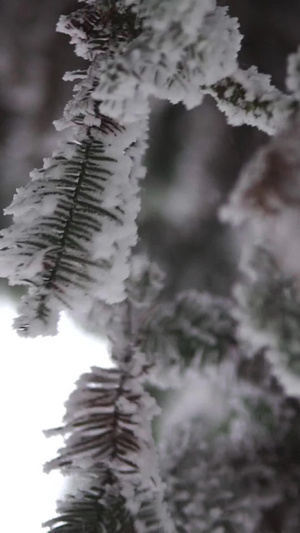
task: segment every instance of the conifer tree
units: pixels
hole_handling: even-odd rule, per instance
[[[34,170],[27,185],[18,190],[6,213],[14,216],[12,226],[2,231],[0,243],[0,274],[13,285],[25,285],[29,291],[22,299],[15,327],[21,336],[55,335],[60,311],[66,310],[110,339],[113,368],[106,370],[96,367],[81,376],[67,403],[63,426],[47,431],[47,435],[62,434],[66,443],[44,467],[47,472],[57,468],[69,477],[70,492],[58,503],[58,517],[45,519],[45,526],[53,533],[298,533],[300,525],[300,405],[297,397],[300,392],[299,204],[300,164],[298,149],[299,129],[299,50],[288,58],[287,92],[281,92],[255,66],[245,71],[239,65],[238,54],[242,41],[238,21],[214,0],[84,0],[75,12],[61,18],[56,29],[69,35],[77,53],[86,61],[86,69],[66,74],[65,79],[76,80],[73,98],[65,107],[63,118],[56,122],[61,147],[44,161],[43,169]],[[150,97],[183,103],[188,110],[200,104],[206,94],[211,95],[232,125],[248,124],[269,134],[271,139],[247,165],[220,216],[223,220],[242,227],[240,278],[230,299],[193,291],[180,292],[171,302],[164,297],[164,277],[159,267],[133,251],[137,241],[137,218],[140,208],[140,185],[145,173],[143,158],[147,146]],[[153,432],[153,420],[160,412],[156,401],[161,402],[160,430]],[[273,527],[271,515],[278,517]]]

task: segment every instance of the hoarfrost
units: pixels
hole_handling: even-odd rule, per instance
[[[244,124],[254,126],[271,135],[278,132],[285,127],[294,111],[294,105],[295,101],[292,96],[282,94],[279,90],[272,85],[269,76],[258,72],[256,67],[251,67],[247,70],[236,69],[229,78],[225,78],[211,87],[205,88],[204,93],[212,95],[215,99],[220,110],[225,113],[229,124],[236,126]]]

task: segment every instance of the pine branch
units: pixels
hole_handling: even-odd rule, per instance
[[[248,124],[259,128],[271,135],[277,132],[299,109],[299,99],[295,93],[297,85],[297,54],[291,55],[287,84],[294,94],[290,95],[281,92],[271,84],[269,76],[259,73],[254,66],[245,71],[237,68],[236,57],[240,46],[241,36],[238,30],[237,20],[227,15],[227,8],[217,8],[212,0],[200,4],[192,1],[185,3],[185,9],[167,1],[158,3],[153,0],[153,7],[151,2],[139,2],[135,7],[138,17],[142,22],[140,29],[142,35],[132,43],[130,53],[123,59],[119,57],[116,67],[111,66],[112,70],[120,68],[126,76],[133,73],[137,81],[133,89],[138,100],[144,81],[147,85],[142,90],[175,103],[182,101],[189,109],[200,104],[204,95],[209,94],[214,97],[219,108],[225,113],[230,124],[235,125]],[[117,91],[121,88],[113,85],[106,86],[107,93]],[[156,51],[155,69],[151,71],[151,56]],[[103,85],[95,92],[103,90]],[[187,26],[189,31],[185,33]]]
[[[255,347],[266,347],[268,356],[272,363],[274,372],[289,394],[298,394],[300,369],[299,358],[299,278],[299,260],[298,256],[299,242],[299,176],[300,162],[298,145],[300,129],[299,121],[296,119],[258,151],[243,170],[227,206],[222,209],[222,217],[233,224],[243,224],[246,235],[242,242],[240,266],[242,277],[235,290],[237,304],[235,312],[239,327],[240,336],[247,339]]]
[[[292,485],[294,495],[299,487],[298,461],[287,479],[278,469],[282,451],[291,437],[285,426],[291,411],[282,409],[281,389],[258,372],[264,391],[243,379],[254,367],[244,355],[244,345],[236,341],[236,325],[231,303],[222,299],[191,293],[180,295],[173,304],[157,305],[144,324],[140,313],[148,312],[160,289],[159,278],[149,292],[128,281],[130,252],[136,241],[136,218],[139,208],[139,180],[145,174],[141,162],[145,148],[150,95],[181,101],[189,108],[199,104],[204,94],[212,94],[234,124],[248,123],[273,134],[298,108],[298,84],[289,79],[294,96],[284,95],[271,86],[269,78],[252,69],[245,72],[237,69],[236,58],[241,39],[237,21],[229,17],[226,9],[217,7],[215,0],[123,0],[86,0],[86,6],[60,21],[58,29],[69,34],[78,54],[90,62],[86,69],[67,74],[66,79],[77,80],[73,100],[66,106],[63,119],[57,123],[57,128],[65,131],[61,149],[45,162],[43,169],[32,173],[32,181],[15,196],[12,206],[6,211],[14,216],[14,225],[2,234],[0,246],[1,271],[14,284],[23,284],[30,287],[15,326],[25,335],[55,332],[59,311],[65,307],[88,318],[94,309],[102,309],[112,331],[113,355],[118,367],[107,371],[95,367],[81,377],[68,402],[63,426],[47,433],[63,435],[66,443],[55,459],[46,464],[45,471],[59,469],[71,478],[74,494],[66,496],[58,507],[59,516],[45,524],[54,533],[175,533],[165,504],[151,428],[156,405],[143,387],[153,365],[169,378],[174,369],[183,379],[194,370],[198,378],[191,385],[189,402],[183,404],[183,427],[179,415],[165,440],[164,471],[168,486],[168,497],[179,533],[234,531],[241,528],[246,533],[262,531],[264,509],[272,512],[274,503],[281,502]],[[281,340],[287,341],[288,364],[298,372],[294,356],[298,349],[296,330],[298,309],[290,306],[287,325],[273,321]],[[275,174],[275,189],[267,171],[260,184],[255,183],[250,195],[257,208],[270,208],[265,190],[282,191]],[[250,303],[256,311],[269,309],[268,300],[258,283],[258,293]],[[218,409],[208,413],[200,408],[215,405],[216,394],[219,401]],[[200,395],[209,392],[205,401],[191,389],[196,386]],[[290,200],[290,195],[283,191],[283,201]],[[293,70],[298,70],[298,59],[294,58]],[[298,498],[291,499],[294,512]],[[292,205],[299,207],[299,201],[292,198]]]
[[[228,123],[234,126],[239,126],[245,124],[253,126],[271,135],[275,134],[287,124],[289,119],[297,114],[299,110],[299,101],[295,96],[282,93],[270,83],[270,77],[264,74],[259,73],[254,66],[247,70],[239,70],[229,77],[223,79],[216,83],[206,87],[202,86],[201,88],[204,94],[209,94],[215,99],[220,110],[225,113]]]
[[[44,527],[48,527],[50,533],[82,533],[82,531],[89,533],[137,533],[132,517],[129,511],[126,507],[124,498],[121,494],[120,487],[117,480],[109,470],[102,467],[94,470],[94,483],[89,490],[83,490],[74,495],[70,495],[58,503],[58,516],[44,523]],[[111,490],[105,489],[102,488],[109,486]]]
[[[239,71],[230,78],[218,82],[236,69],[236,57],[241,38],[236,20],[229,17],[225,8],[217,8],[213,0],[201,3],[191,0],[183,6],[165,1],[160,4],[154,1],[150,3],[138,2],[129,7],[120,2],[93,2],[60,21],[58,28],[71,36],[77,52],[91,63],[87,70],[68,74],[68,79],[79,79],[73,100],[66,106],[63,120],[57,123],[58,128],[67,130],[64,147],[45,163],[42,171],[32,173],[32,182],[18,192],[11,207],[6,212],[14,216],[14,225],[2,234],[0,249],[0,263],[1,275],[9,278],[10,283],[29,285],[28,294],[23,300],[16,326],[21,334],[34,336],[43,333],[55,333],[59,311],[66,307],[74,310],[79,300],[85,316],[89,311],[91,298],[111,303],[125,299],[124,282],[129,274],[128,258],[137,234],[135,219],[139,210],[138,181],[144,174],[141,158],[146,146],[147,117],[149,110],[148,95],[154,95],[184,101],[189,108],[200,102],[202,93],[209,90],[221,101],[225,99],[234,115],[233,121],[252,123],[268,131],[294,108],[294,100],[283,97],[270,85],[269,80],[252,69],[246,74]],[[237,106],[243,110],[235,116]]]
[[[286,390],[287,394],[298,395],[300,388],[300,359],[299,355],[300,345],[299,325],[300,317],[300,304],[294,278],[285,276],[280,270],[274,259],[265,249],[257,247],[253,249],[247,263],[248,276],[244,276],[243,283],[239,283],[235,289],[237,302],[236,315],[239,325],[239,335],[250,343],[256,348],[263,347],[267,356],[271,363],[273,373]]]
[[[182,377],[188,369],[193,369],[197,372],[206,365],[218,364],[227,359],[235,358],[237,350],[236,331],[236,322],[232,315],[233,306],[231,301],[195,291],[190,291],[178,295],[174,302],[158,304],[148,312],[148,316],[141,327],[139,340],[141,348],[147,355],[148,359],[154,366],[154,374],[160,384],[170,386],[172,379],[181,383]]]
[[[65,522],[65,528],[80,518],[81,509],[89,500],[92,489],[96,491],[98,500],[97,515],[97,527],[104,527],[105,520],[98,509],[104,508],[108,520],[117,520],[113,513],[115,504],[120,513],[129,512],[128,531],[139,533],[164,533],[172,531],[169,518],[165,508],[158,474],[150,423],[153,415],[154,402],[143,389],[144,367],[138,360],[134,363],[131,355],[128,354],[121,370],[114,369],[104,370],[94,367],[91,373],[82,375],[77,384],[77,389],[72,393],[68,402],[64,426],[48,432],[48,435],[58,434],[67,435],[64,448],[59,451],[59,456],[45,465],[46,472],[59,468],[65,473],[79,479],[78,483],[81,488],[86,483],[90,489],[81,491],[77,499],[69,499],[59,506],[60,518],[49,523],[55,526],[61,520]],[[94,507],[87,517],[87,527],[92,527],[88,520],[96,520]],[[116,525],[107,530],[112,533],[120,531]],[[104,482],[102,471],[106,472]]]
[[[77,300],[88,309],[91,301],[95,298],[113,303],[124,298],[123,280],[129,275],[128,252],[136,240],[134,220],[139,206],[137,196],[140,171],[132,168],[133,161],[122,138],[127,136],[123,132],[110,135],[98,132],[86,140],[85,134],[82,141],[70,142],[67,146],[72,155],[65,150],[55,155],[53,159],[47,162],[42,172],[34,175],[31,183],[17,194],[11,207],[6,212],[14,214],[14,226],[4,231],[1,243],[2,272],[15,284],[25,283],[30,286],[29,295],[24,300],[21,310],[22,315],[15,324],[21,333],[33,335],[40,334],[44,328],[49,334],[55,332],[57,311],[64,306],[75,310]]]
[[[236,70],[236,59],[241,39],[236,19],[229,17],[225,8],[217,8],[213,0],[202,2],[191,0],[184,3],[156,2],[139,2],[135,7],[138,16],[142,22],[142,33],[134,40],[125,52],[121,51],[107,63],[94,94],[97,98],[105,95],[104,111],[117,119],[139,116],[147,111],[145,96],[153,95],[159,98],[169,99],[173,104],[182,101],[189,109],[200,104],[203,98],[202,83],[212,84]]]
[[[211,88],[217,83],[222,83],[222,80],[237,70],[237,55],[240,48],[242,37],[239,31],[238,19],[227,16],[227,8],[221,7],[217,7],[214,11],[208,12],[203,21],[202,26],[195,40],[191,43],[184,47],[184,55],[177,65],[176,72],[167,80],[167,88],[165,95],[172,103],[183,102],[187,109],[191,109],[201,103],[206,92],[206,87]]]
[[[23,298],[20,310],[21,315],[14,324],[21,335],[55,334],[59,311],[66,307],[75,311],[80,301],[80,314],[87,314],[93,301],[97,299],[113,303],[125,298],[124,281],[129,275],[129,256],[131,247],[136,243],[137,233],[135,221],[140,205],[138,196],[139,188],[138,181],[144,174],[141,159],[146,147],[147,118],[130,125],[119,124],[109,116],[104,115],[92,95],[98,76],[98,63],[128,44],[135,34],[135,23],[128,9],[118,12],[115,7],[100,9],[98,5],[87,7],[61,20],[59,27],[72,35],[78,51],[92,62],[86,72],[75,72],[71,77],[80,79],[80,83],[76,86],[74,99],[65,108],[64,119],[57,124],[58,128],[67,130],[63,148],[45,161],[43,169],[31,173],[32,180],[26,187],[18,191],[12,204],[5,212],[14,216],[14,224],[2,233],[0,244],[0,259],[1,275],[9,278],[11,284],[24,284],[29,286],[28,295]]]
[[[77,459],[86,455],[93,464],[96,460],[117,461],[120,465],[120,469],[132,473],[138,471],[138,454],[141,450],[138,437],[135,433],[136,425],[133,414],[137,412],[141,398],[140,393],[131,391],[127,386],[127,382],[130,378],[120,374],[119,370],[110,369],[105,371],[94,366],[91,373],[82,375],[77,385],[77,389],[72,393],[66,406],[67,410],[64,428],[59,428],[51,431],[51,434],[61,433],[72,434],[66,441],[66,448],[61,450],[59,458],[48,464],[48,469],[68,467],[73,462],[76,466]],[[122,398],[124,398],[125,411],[121,406]]]

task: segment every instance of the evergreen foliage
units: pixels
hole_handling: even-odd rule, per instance
[[[178,295],[175,302],[163,303],[154,307],[141,331],[140,338],[141,346],[155,366],[158,380],[161,384],[165,383],[169,388],[172,379],[176,382],[186,371],[192,368],[196,371],[200,371],[207,364],[219,364],[228,357],[234,357],[237,347],[235,333],[236,325],[232,313],[232,301],[217,297],[213,297],[209,294],[190,291]]]
[[[141,357],[132,358],[130,354],[126,354],[120,368],[104,370],[96,367],[92,368],[90,373],[82,375],[78,382],[77,387],[68,400],[64,427],[51,430],[48,434],[67,434],[64,448],[59,451],[59,456],[44,466],[47,472],[59,467],[65,473],[73,476],[72,484],[86,485],[85,490],[81,490],[60,506],[61,517],[47,524],[54,527],[50,531],[57,531],[56,526],[61,520],[64,524],[64,531],[68,531],[72,524],[83,520],[90,527],[90,519],[98,522],[93,524],[104,531],[121,531],[123,527],[128,527],[128,531],[137,532],[167,532],[172,530],[168,523],[168,516],[164,508],[163,497],[159,483],[154,447],[151,435],[151,418],[155,412],[153,399],[143,389],[145,367],[141,366]],[[83,509],[87,508],[88,518],[81,514]]]
[[[240,378],[238,382],[231,367],[224,364],[220,369],[212,368],[199,378],[186,383],[170,421],[165,424],[163,449],[161,453],[162,474],[167,486],[166,495],[177,531],[181,533],[197,531],[201,532],[260,533],[274,531],[297,532],[299,521],[299,460],[297,450],[299,443],[299,426],[297,422],[299,411],[279,393],[267,392],[264,388]],[[270,529],[270,514],[274,517],[274,529]],[[185,418],[181,415],[182,403],[185,404]],[[293,466],[287,461],[287,455]],[[224,386],[224,375],[227,379]]]
[[[103,114],[91,95],[97,80],[97,63],[102,55],[111,56],[113,48],[117,50],[129,41],[132,22],[128,22],[129,32],[125,31],[128,16],[127,11],[116,14],[114,8],[100,10],[89,7],[61,20],[59,28],[72,34],[77,45],[77,52],[91,60],[91,65],[85,73],[75,73],[71,76],[83,78],[75,88],[74,100],[66,106],[63,120],[57,123],[57,128],[66,130],[66,138],[63,142],[63,148],[44,161],[44,168],[31,174],[32,181],[15,195],[12,205],[5,212],[14,216],[14,225],[2,233],[1,246],[1,274],[10,278],[11,284],[24,284],[29,286],[28,295],[24,297],[16,327],[21,334],[33,336],[43,333],[55,334],[59,310],[65,307],[75,310],[77,301],[81,300],[81,308],[88,312],[91,300],[97,299],[113,303],[125,298],[123,284],[129,273],[129,251],[136,241],[135,218],[139,209],[138,180],[145,172],[139,161],[145,149],[147,125],[145,120],[126,126]],[[95,33],[99,36],[99,40],[94,38]]]
[[[299,400],[288,398],[289,394],[299,395],[299,182],[299,50],[288,59],[287,93],[280,92],[256,67],[240,70],[237,57],[241,42],[238,21],[213,0],[83,0],[84,6],[59,21],[58,30],[69,35],[77,53],[88,62],[86,69],[66,74],[65,79],[77,81],[73,96],[56,127],[60,132],[60,148],[44,162],[43,168],[32,172],[30,182],[16,194],[6,213],[13,215],[13,224],[0,235],[0,273],[13,284],[28,286],[15,326],[22,336],[55,334],[60,311],[64,308],[110,339],[113,368],[106,370],[96,367],[81,376],[68,401],[63,426],[46,432],[48,436],[62,434],[66,442],[56,458],[46,463],[45,470],[59,469],[70,478],[70,491],[58,505],[58,516],[44,523],[52,533],[298,533],[300,523]],[[189,109],[201,103],[205,94],[211,94],[232,125],[248,124],[276,136],[256,154],[242,174],[221,216],[234,225],[244,224],[239,282],[231,300],[195,291],[178,293],[171,302],[165,300],[163,276],[159,268],[143,257],[131,256],[137,240],[136,220],[140,207],[140,182],[144,175],[143,158],[146,148],[151,95],[183,104]],[[167,401],[162,405],[161,429],[155,442],[152,429],[153,418],[160,412],[148,389],[165,388]],[[270,515],[281,516],[274,528]],[[293,235],[293,250],[286,238]]]

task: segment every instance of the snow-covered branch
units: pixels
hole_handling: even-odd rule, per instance
[[[66,140],[62,139],[62,148],[45,161],[42,169],[31,174],[31,182],[24,188],[18,191],[6,213],[13,215],[14,224],[2,233],[0,244],[0,261],[1,275],[9,278],[11,284],[24,284],[29,286],[28,295],[24,297],[20,310],[21,315],[16,322],[16,327],[22,335],[55,334],[59,310],[65,307],[75,311],[79,301],[82,314],[89,311],[92,301],[98,299],[112,303],[125,299],[124,280],[129,276],[129,253],[137,238],[135,219],[139,210],[139,180],[144,174],[141,159],[145,150],[147,133],[147,117],[130,124],[119,123],[104,113],[91,95],[98,78],[97,64],[107,56],[111,57],[130,40],[134,32],[128,19],[127,11],[116,14],[113,8],[94,11],[89,7],[62,19],[58,28],[72,34],[78,53],[91,60],[91,66],[84,72],[73,73],[71,77],[80,79],[74,98],[66,107],[63,120],[57,123],[57,128],[65,130]]]
[[[174,302],[162,303],[155,306],[150,311],[147,318],[140,331],[140,345],[147,355],[148,360],[154,367],[154,382],[159,386],[168,387],[180,385],[186,372],[193,370],[198,372],[207,365],[217,365],[227,359],[235,359],[237,347],[235,336],[235,321],[232,315],[232,302],[226,299],[195,291],[188,291],[178,295]]]
[[[13,215],[14,224],[2,234],[0,246],[0,272],[14,284],[29,285],[28,295],[24,296],[16,326],[21,334],[32,335],[55,333],[59,311],[65,307],[75,310],[78,300],[82,310],[90,311],[90,301],[97,300],[112,303],[125,300],[124,282],[129,275],[129,254],[137,239],[136,218],[139,208],[139,180],[145,173],[140,161],[146,148],[147,124],[149,109],[148,96],[153,95],[176,102],[181,101],[189,108],[200,103],[204,93],[213,94],[233,124],[249,123],[273,134],[297,107],[293,97],[284,96],[271,85],[268,77],[257,73],[253,68],[246,72],[237,70],[237,56],[241,39],[236,19],[229,17],[226,8],[217,7],[214,0],[181,2],[156,2],[91,2],[71,15],[61,18],[58,29],[70,35],[78,53],[91,63],[86,70],[67,74],[67,79],[77,79],[74,98],[65,108],[63,119],[55,125],[66,133],[62,148],[45,161],[43,169],[31,173],[32,181],[17,193],[7,213]]]
[[[289,119],[295,115],[299,110],[299,101],[295,96],[283,93],[271,84],[270,76],[258,72],[256,67],[252,67],[244,71],[240,69],[230,76],[225,78],[218,82],[206,87],[202,87],[203,93],[211,95],[215,99],[220,110],[225,113],[228,123],[235,126],[239,126],[244,124],[256,127],[272,136],[287,125]]]
[[[58,434],[66,435],[65,446],[59,452],[59,456],[46,465],[46,472],[58,468],[72,477],[72,486],[78,486],[74,501],[69,496],[59,509],[60,515],[57,519],[48,523],[55,532],[58,522],[63,524],[63,531],[67,531],[84,505],[92,505],[90,497],[97,494],[98,500],[92,504],[98,509],[94,517],[89,515],[84,523],[89,528],[94,523],[99,531],[123,531],[123,529],[104,529],[116,522],[115,507],[126,517],[128,513],[129,532],[144,533],[174,533],[163,498],[163,489],[159,478],[157,459],[151,429],[151,421],[156,412],[155,402],[144,389],[145,371],[147,367],[141,354],[128,353],[119,369],[104,370],[96,367],[92,368],[90,373],[82,375],[77,384],[77,388],[71,395],[66,405],[65,423],[63,427],[48,432],[49,435]],[[118,526],[124,528],[124,519]],[[78,511],[79,501],[81,506]]]
[[[240,266],[242,277],[235,290],[237,304],[235,312],[240,325],[240,335],[250,341],[255,347],[264,346],[268,348],[267,353],[273,365],[273,372],[283,384],[289,394],[299,394],[299,321],[300,317],[299,286],[300,272],[299,265],[300,243],[299,239],[300,171],[299,144],[300,130],[299,119],[295,118],[277,135],[257,152],[243,170],[227,206],[223,207],[221,213],[222,219],[244,228]]]

